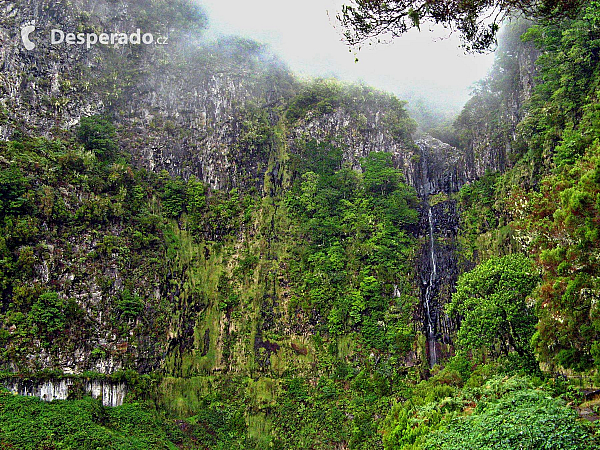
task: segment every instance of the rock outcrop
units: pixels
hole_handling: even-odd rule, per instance
[[[127,390],[125,383],[120,383],[104,380],[82,380],[71,378],[64,378],[60,379],[36,380],[4,379],[1,384],[14,394],[37,397],[45,401],[62,400],[73,398],[78,395],[89,395],[94,398],[101,399],[103,405],[113,407],[122,406]]]
[[[389,95],[361,86],[341,104],[327,104],[291,121],[284,114],[285,108],[304,88],[281,63],[255,43],[238,39],[208,43],[202,39],[206,18],[187,1],[163,2],[146,11],[149,2],[142,0],[124,3],[107,0],[39,0],[31,2],[7,1],[0,6],[0,138],[4,141],[24,135],[68,138],[84,116],[106,114],[116,123],[120,146],[136,166],[189,179],[193,174],[213,189],[254,188],[264,197],[274,196],[282,186],[299,141],[330,143],[342,149],[344,163],[360,171],[361,159],[371,152],[388,152],[421,198],[421,217],[417,232],[423,243],[418,267],[421,296],[420,320],[429,343],[430,364],[449,349],[452,325],[441,309],[449,299],[458,274],[455,252],[459,221],[453,195],[465,184],[492,170],[501,170],[507,165],[509,151],[489,141],[487,128],[474,132],[469,145],[462,151],[426,135],[414,139],[397,134],[404,120],[402,103]],[[149,372],[171,357],[168,370],[177,375],[186,375],[182,360],[186,345],[201,345],[204,358],[212,346],[231,346],[236,353],[226,366],[219,358],[208,370],[227,370],[245,365],[252,352],[259,370],[274,365],[272,355],[280,350],[256,329],[240,331],[228,316],[202,331],[202,339],[196,336],[197,317],[206,312],[198,303],[181,312],[191,316],[172,319],[181,329],[169,334],[170,342],[155,346],[151,339],[139,339],[131,346],[126,338],[114,344],[112,356],[91,359],[92,343],[80,342],[77,347],[52,358],[42,352],[34,369],[51,368],[78,373],[88,369],[108,373],[128,367]],[[121,287],[122,269],[117,263],[106,263],[101,273],[77,273],[76,262],[59,264],[59,249],[39,265],[39,279],[61,280],[73,287],[68,293],[99,326],[95,344],[102,348],[114,333],[103,320],[103,303]],[[52,45],[49,40],[50,29],[89,32],[129,32],[149,26],[149,32],[170,37],[168,45],[109,45],[81,46]],[[266,330],[282,317],[278,294],[285,290],[285,280],[279,280],[281,287],[265,287],[259,319]],[[510,123],[517,124],[523,101],[531,91],[531,54],[522,53],[521,93],[513,99],[507,112]],[[167,279],[147,279],[146,297],[157,304],[162,297],[185,303]],[[98,238],[83,233],[72,239],[73,256],[80,260],[96,246]],[[27,50],[21,42],[20,27],[35,23],[34,50]],[[279,263],[271,253],[272,230],[263,231],[273,266]],[[305,358],[304,342],[286,350]],[[274,212],[264,205],[264,222],[273,224]],[[211,255],[193,255],[208,268]],[[102,277],[112,280],[104,291],[97,284]],[[45,242],[49,249],[57,249],[57,243]],[[48,395],[58,398],[53,386]],[[42,393],[41,386],[28,390]],[[20,368],[7,363],[12,371]],[[260,234],[254,229],[247,234]]]

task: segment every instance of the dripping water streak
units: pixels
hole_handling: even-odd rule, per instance
[[[428,212],[430,247],[431,270],[428,283],[425,294],[425,309],[427,325],[427,338],[429,353],[429,362],[431,368],[437,363],[437,357],[435,333],[435,324],[431,312],[431,302],[433,294],[433,287],[437,274],[437,269],[434,248],[434,232],[432,212],[431,207],[429,207]]]

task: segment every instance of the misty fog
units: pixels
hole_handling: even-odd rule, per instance
[[[239,0],[195,0],[207,13],[209,21],[208,38],[213,39],[229,35],[240,35],[263,43],[286,63],[295,74],[311,77],[333,77],[350,82],[363,82],[374,87],[396,94],[400,99],[409,101],[408,107],[414,114],[425,109],[432,110],[442,116],[451,116],[458,112],[469,97],[472,84],[486,76],[493,62],[494,54],[466,54],[460,46],[460,39],[445,28],[423,24],[421,31],[413,30],[389,43],[366,45],[359,49],[350,49],[343,40],[342,29],[335,17],[345,0],[307,0],[300,3],[287,0],[258,0],[250,2]]]

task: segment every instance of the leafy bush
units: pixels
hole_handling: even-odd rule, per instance
[[[125,405],[114,408],[103,407],[100,401],[89,398],[81,400],[55,401],[48,403],[32,397],[16,396],[0,389],[0,448],[18,448],[23,450],[54,449],[94,450],[99,448],[106,449],[141,449],[174,447],[173,443],[168,440],[165,428],[156,418],[153,412],[139,405]]]
[[[50,340],[56,333],[64,328],[65,324],[64,304],[56,292],[46,292],[40,296],[36,302],[32,306],[27,319],[31,328],[31,332],[39,337],[43,340]]]
[[[595,443],[591,431],[577,420],[577,414],[559,399],[552,398],[549,393],[534,387],[532,378],[494,376],[481,386],[465,388],[461,391],[439,384],[434,378],[417,386],[409,400],[395,404],[382,425],[384,447],[388,450],[400,450],[429,449],[433,450],[494,449],[498,448],[535,450],[544,448],[563,449],[593,449]]]
[[[163,210],[167,217],[178,218],[184,210],[184,207],[186,203],[186,193],[187,189],[185,183],[180,179],[173,179],[165,173],[163,174],[164,186],[161,195],[162,204]],[[196,199],[196,203],[200,200],[199,199]]]
[[[142,300],[138,295],[133,293],[128,289],[124,289],[121,294],[116,303],[116,307],[123,317],[127,319],[135,319],[142,311],[144,307],[144,304]]]
[[[19,168],[12,164],[8,169],[0,170],[0,218],[9,215],[14,215],[24,211],[27,208],[28,202],[25,196],[27,189],[27,180]]]
[[[539,277],[531,261],[520,254],[492,258],[479,265],[471,271],[460,276],[457,285],[456,291],[446,309],[449,314],[461,319],[458,335],[458,344],[463,349],[477,350],[485,347],[493,352],[507,354],[514,349],[521,357],[527,356],[533,360],[533,355],[530,343],[536,321],[534,311],[527,303],[527,298],[539,281]]]
[[[86,149],[95,153],[100,160],[105,161],[111,160],[117,155],[118,147],[116,140],[116,133],[115,128],[111,121],[105,117],[99,116],[91,116],[89,117],[82,117],[77,134],[78,138],[84,145]]]
[[[574,411],[566,407],[559,401],[548,397],[544,392],[527,389],[510,393],[500,398],[480,401],[474,414],[454,419],[442,429],[430,435],[423,446],[424,449],[438,450],[497,449],[525,449],[536,450],[541,448],[584,450],[596,448],[588,430],[576,421],[577,415]]]

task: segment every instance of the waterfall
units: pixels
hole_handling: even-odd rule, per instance
[[[425,317],[427,325],[427,336],[429,365],[432,367],[437,363],[437,356],[435,330],[435,319],[431,312],[432,307],[431,302],[433,295],[434,284],[437,277],[437,268],[434,247],[434,226],[431,206],[429,206],[428,213],[430,248],[430,255],[431,267],[428,284],[427,284],[424,301],[425,311]]]
[[[475,178],[473,164],[466,153],[425,134],[417,139],[418,157],[410,161],[407,171],[407,179],[416,189],[421,202],[419,221],[419,236],[422,241],[418,264],[420,288],[420,303],[419,314],[422,321],[421,328],[426,338],[426,356],[429,366],[433,367],[446,354],[450,354],[453,346],[451,338],[455,326],[444,312],[444,306],[450,299],[460,272],[457,255],[457,236],[460,226],[456,202],[453,196],[464,184]],[[435,197],[435,206],[431,205]]]

